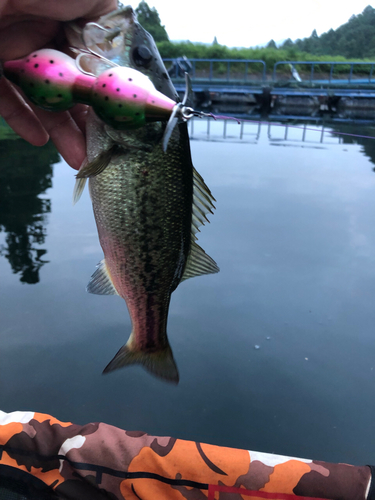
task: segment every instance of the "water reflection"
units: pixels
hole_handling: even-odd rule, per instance
[[[87,190],[74,208],[70,205],[75,173],[64,163],[54,170],[53,188],[35,198],[51,198],[52,213],[48,215],[48,236],[45,243],[31,247],[49,249],[44,259],[52,261],[41,269],[41,284],[34,287],[21,286],[18,275],[11,274],[8,260],[0,258],[0,406],[5,412],[28,408],[55,415],[58,419],[76,422],[104,421],[124,428],[230,446],[347,463],[372,463],[375,445],[373,417],[375,410],[375,310],[372,303],[375,292],[375,178],[369,158],[371,144],[358,145],[359,138],[332,136],[331,129],[351,132],[341,125],[326,126],[321,142],[322,125],[309,122],[302,142],[304,129],[285,128],[272,123],[269,141],[268,125],[244,124],[242,140],[240,124],[228,122],[224,138],[224,122],[211,120],[211,141],[207,139],[207,121],[195,120],[192,144],[193,163],[217,199],[217,211],[199,236],[199,243],[221,266],[220,274],[185,281],[173,294],[167,330],[182,377],[179,387],[170,386],[149,376],[140,366],[102,377],[101,370],[128,337],[131,327],[122,299],[88,294],[84,290],[96,263],[103,259]],[[368,129],[357,127],[354,133],[367,135]],[[7,233],[0,233],[2,243]]]
[[[375,164],[375,139],[370,139],[363,137],[357,137],[360,135],[371,137],[375,137],[375,127],[371,125],[361,125],[360,129],[354,124],[334,124],[329,126],[335,131],[344,132],[348,134],[355,134],[352,136],[342,135],[341,140],[343,144],[360,144],[362,147],[362,151],[364,155],[368,157],[373,164]]]
[[[41,194],[52,187],[52,164],[58,161],[58,155],[54,147],[51,143],[41,148],[35,147],[20,139],[11,138],[0,140],[0,153],[1,157],[0,174],[0,231],[6,232],[5,243],[0,248],[0,254],[8,259],[14,273],[19,273],[21,282],[35,285],[39,280],[39,270],[47,261],[43,258],[48,250],[39,247],[45,243],[47,215],[51,210],[51,204],[50,199],[40,198]]]
[[[239,125],[234,119],[215,121],[209,118],[205,120],[197,119],[191,120],[189,125],[190,138],[194,140],[222,141],[231,142],[245,142],[249,144],[258,144],[265,136],[272,146],[289,146],[320,149],[326,145],[358,144],[363,146],[363,152],[375,165],[375,125],[361,124],[360,129],[356,123],[351,124],[335,122],[326,123],[321,120],[307,121],[292,120],[285,122],[272,122],[266,120],[249,120],[242,116],[238,118],[242,121]]]
[[[52,164],[58,161],[58,155],[51,142],[42,148],[33,147],[21,139],[16,139],[1,127],[0,142],[1,165],[0,170],[0,231],[6,232],[5,245],[0,245],[0,255],[7,258],[14,273],[19,273],[21,282],[31,284],[39,282],[39,269],[49,261],[44,258],[48,250],[42,247],[45,243],[47,215],[51,210],[51,201],[39,196],[52,186]],[[215,121],[209,120],[190,120],[190,134],[192,139],[199,140],[242,142],[256,144],[265,137],[274,146],[287,146],[317,148],[327,143],[348,144],[362,144],[364,154],[375,164],[375,140],[345,135],[333,135],[332,131],[358,135],[358,124],[331,123],[325,126],[318,122],[308,123],[278,123],[244,122],[239,125],[234,121],[230,120]],[[361,136],[375,136],[375,128],[370,125],[361,125]]]

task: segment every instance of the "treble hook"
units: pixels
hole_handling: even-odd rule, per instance
[[[174,129],[178,122],[186,122],[194,117],[204,118],[203,117],[215,117],[210,113],[205,113],[201,111],[194,110],[192,107],[186,106],[187,101],[192,93],[192,89],[191,80],[187,72],[185,72],[185,86],[186,84],[185,93],[182,102],[177,103],[174,107],[171,114],[166,127],[162,143],[164,152],[166,151],[169,140]]]

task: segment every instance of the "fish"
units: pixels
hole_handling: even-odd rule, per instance
[[[199,227],[208,221],[207,215],[213,212],[215,199],[199,173],[193,168],[187,126],[185,122],[178,123],[171,134],[167,151],[163,150],[163,138],[166,127],[166,121],[154,121],[134,130],[119,130],[103,122],[91,109],[87,119],[87,159],[78,171],[73,201],[80,199],[87,177],[100,242],[104,255],[87,286],[88,293],[120,296],[125,300],[133,327],[129,339],[104,369],[103,374],[133,364],[139,364],[154,375],[172,383],[178,383],[179,375],[167,335],[167,321],[171,295],[181,282],[191,277],[219,272],[218,264],[196,243]],[[179,98],[152,37],[137,21],[132,7],[124,7],[101,18],[85,27],[82,36],[84,47],[76,49],[78,53],[77,63],[82,71],[97,76],[112,65],[130,67],[146,75],[158,91],[177,102]]]

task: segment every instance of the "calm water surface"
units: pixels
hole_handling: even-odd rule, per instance
[[[102,256],[88,192],[74,208],[71,201],[75,175],[50,146],[35,149],[20,140],[0,140],[0,408],[5,411],[28,410],[50,413],[59,419],[82,423],[101,420],[124,428],[231,446],[325,460],[359,464],[374,463],[375,435],[375,187],[375,141],[336,138],[329,132],[304,132],[300,129],[247,125],[240,141],[238,124],[228,124],[224,141],[222,123],[211,123],[208,142],[206,121],[195,121],[191,145],[194,163],[217,199],[217,211],[199,236],[199,244],[219,263],[221,273],[185,281],[172,296],[168,327],[169,338],[182,378],[178,387],[159,381],[137,366],[102,377],[101,371],[128,338],[131,327],[125,303],[120,297],[87,295],[84,288]],[[349,131],[375,135],[374,130],[352,127]]]

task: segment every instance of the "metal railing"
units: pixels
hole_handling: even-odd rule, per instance
[[[331,61],[333,62],[319,61],[280,61],[274,64],[273,71],[272,79],[274,82],[277,81],[277,77],[276,73],[278,68],[282,65],[291,65],[293,68],[296,65],[305,65],[310,66],[310,78],[306,80],[305,78],[301,79],[305,82],[313,83],[317,81],[314,80],[315,68],[317,66],[330,66],[329,72],[328,83],[331,83],[335,81],[333,77],[335,67],[344,65],[349,66],[349,73],[347,78],[341,78],[341,81],[346,79],[347,83],[352,83],[353,77],[353,70],[354,66],[369,66],[368,76],[362,79],[369,83],[373,82],[372,78],[375,62],[339,62]]]
[[[257,144],[261,135],[265,133],[268,140],[271,144],[287,143],[292,144],[304,143],[312,146],[322,144],[342,144],[343,138],[339,134],[335,134],[335,130],[327,124],[321,123],[312,124],[304,122],[291,124],[287,123],[253,120],[255,121],[243,121],[239,124],[232,120],[226,120],[214,121],[210,119],[206,119],[192,118],[189,122],[189,134],[191,139],[207,141],[213,142],[217,141],[234,142],[242,142],[250,144]]]
[[[191,139],[198,139],[202,140],[213,141],[223,139],[236,140],[249,142],[250,141],[256,141],[259,139],[261,130],[262,123],[260,121],[248,122],[241,121],[238,125],[235,120],[228,119],[213,121],[210,117],[206,120],[202,120],[199,118],[194,118],[189,121],[189,134]],[[228,128],[230,128],[230,135],[228,132]]]
[[[263,84],[267,82],[267,69],[265,61],[257,59],[204,59],[195,58],[187,60],[190,67],[189,74],[193,81],[203,81],[216,83],[221,82],[234,83],[251,83],[256,79]],[[375,83],[375,78],[373,77],[375,62],[365,62],[360,61],[354,62],[330,61],[279,61],[274,64],[272,74],[272,82],[278,82],[277,70],[288,65],[295,69],[298,64],[300,72],[302,67],[309,67],[309,76],[305,70],[301,76],[301,82],[310,84],[318,82],[329,84],[339,80],[343,84],[360,83]],[[182,79],[184,71],[178,64],[178,60],[183,58],[164,58],[170,76],[174,79]],[[292,79],[290,68],[285,68],[282,74],[288,74],[288,79]],[[346,74],[341,68],[346,65],[348,69]],[[326,74],[326,79],[321,77]]]
[[[253,72],[261,73],[261,81],[266,82],[266,64],[263,60],[247,59],[188,59],[192,66],[192,70],[189,74],[192,80],[204,79],[210,81],[249,81],[249,70],[252,66],[257,65],[261,66],[260,71],[253,68]],[[174,69],[170,73],[171,78],[177,78],[181,77],[178,66],[176,64]],[[168,63],[172,63],[177,60],[173,58],[162,59],[168,68]],[[238,71],[238,67],[243,64],[244,66],[243,71]],[[201,63],[206,69],[204,70],[197,68]],[[234,74],[233,65],[236,65],[236,76],[234,79]],[[226,70],[222,71],[222,65],[226,65]],[[219,67],[221,71],[215,70],[215,66]],[[220,73],[220,77],[216,75]]]

